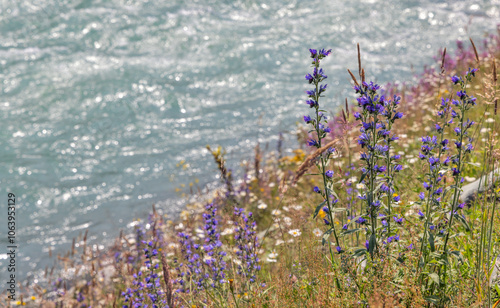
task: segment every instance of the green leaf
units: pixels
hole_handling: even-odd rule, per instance
[[[338,201],[339,199],[338,195],[331,189],[331,188],[327,187],[327,192],[329,195],[333,195]]]
[[[367,175],[367,171],[366,173],[363,173],[358,183],[358,184],[362,182]]]
[[[434,238],[433,234],[429,232],[429,236],[428,240],[430,245],[431,251],[434,252],[435,250]]]
[[[456,219],[462,223],[466,229],[467,232],[471,231],[470,230],[470,228],[467,222],[461,215],[455,214]]]
[[[424,298],[426,301],[431,303],[437,305],[439,304],[440,298],[437,296],[429,296]]]
[[[326,202],[326,200],[324,201],[316,207],[313,217],[313,219],[316,218],[320,210],[324,205]]]
[[[365,255],[367,251],[365,248],[360,248],[362,249],[357,249],[352,256],[354,258],[355,258]]]
[[[434,273],[432,273],[428,275],[430,279],[434,282],[439,285],[440,280],[438,274]]]
[[[331,228],[324,233],[322,239],[322,245],[326,245],[325,244],[330,235],[333,231],[333,227]]]
[[[348,210],[345,208],[334,208],[333,207],[332,212],[342,212]]]
[[[498,284],[494,284],[496,285],[494,286],[497,293],[500,298],[500,288]]]
[[[359,228],[355,228],[357,229],[350,229],[343,232],[342,235],[346,235],[354,233],[359,231],[363,229]]]
[[[374,233],[372,233],[369,240],[369,252],[372,256],[374,250],[376,246],[376,237]]]

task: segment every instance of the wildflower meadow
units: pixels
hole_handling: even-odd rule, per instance
[[[399,84],[377,84],[375,75],[369,78],[361,59],[362,48],[358,45],[358,68],[346,68],[345,77],[351,79],[353,98],[334,103],[329,96],[328,73],[323,64],[335,60],[336,50],[325,48],[304,50],[304,76],[296,76],[308,87],[303,96],[303,113],[297,131],[298,146],[293,153],[283,153],[279,144],[274,151],[256,148],[253,161],[242,162],[242,177],[237,179],[226,162],[224,149],[207,146],[220,172],[221,184],[215,191],[193,190],[189,204],[178,219],[169,220],[155,206],[147,220],[137,220],[134,234],[122,234],[108,250],[102,252],[86,245],[86,235],[76,239],[67,256],[61,256],[57,271],[47,269],[48,287],[26,285],[22,303],[36,307],[374,307],[500,307],[500,214],[500,168],[498,92],[498,62],[500,58],[500,35],[489,35],[478,48],[473,41],[459,43],[455,55],[440,49],[435,59],[436,64],[411,81]]]

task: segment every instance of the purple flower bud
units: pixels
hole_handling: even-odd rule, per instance
[[[425,199],[425,195],[424,192],[421,192],[419,195],[420,200],[424,201],[423,200]]]

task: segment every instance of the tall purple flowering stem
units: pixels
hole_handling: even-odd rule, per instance
[[[320,109],[319,102],[322,93],[326,91],[327,85],[320,83],[327,78],[322,68],[320,68],[320,61],[324,58],[331,54],[331,50],[319,49],[321,50],[310,49],[310,55],[312,59],[313,73],[305,76],[306,80],[308,80],[309,84],[314,84],[314,89],[306,92],[309,98],[306,102],[310,108],[315,108],[315,120],[308,116],[304,116],[304,120],[307,124],[311,124],[314,128],[317,140],[314,137],[308,141],[309,146],[320,148],[322,147],[322,141],[331,130],[328,125],[327,120],[326,111]],[[333,197],[332,182],[333,170],[326,170],[326,164],[332,154],[336,149],[330,148],[325,155],[321,154],[320,159],[320,164],[317,166],[322,175],[324,191],[315,186],[315,192],[320,193],[325,201],[317,207],[316,216],[320,208],[326,203],[328,219],[324,219],[324,224],[331,227],[325,233],[323,239],[325,239],[330,233],[334,234],[337,247],[341,247],[333,219]]]

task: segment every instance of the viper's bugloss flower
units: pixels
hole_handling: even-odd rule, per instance
[[[304,122],[309,123],[312,121],[310,116],[309,115],[305,115],[307,116],[304,116]]]
[[[460,82],[461,78],[455,75],[455,76],[452,77],[451,80],[454,84],[458,84],[456,83]]]
[[[359,112],[355,112],[354,115],[355,119],[357,120],[361,120],[362,116]]]
[[[321,191],[319,187],[317,186],[315,186],[313,190],[315,191],[313,192],[320,193],[321,193]]]
[[[360,144],[362,148],[366,146],[369,142],[370,139],[367,134],[363,133],[359,136],[358,140],[358,144]]]
[[[331,49],[325,50],[326,49],[321,49],[319,52],[319,54],[325,57],[329,55],[330,55],[332,50]]]
[[[376,145],[374,148],[374,152],[377,152],[378,154],[382,154],[389,151],[389,146],[385,145]]]
[[[365,82],[362,83],[362,84],[367,90],[372,92],[374,93],[381,88],[380,87],[378,84],[374,84],[371,80],[369,84]]]
[[[393,197],[393,199],[395,202],[399,202],[401,198],[399,197],[401,196],[397,195]]]
[[[445,157],[447,158],[443,161],[443,165],[445,166],[449,166],[451,160],[450,157]]]
[[[391,236],[387,238],[387,242],[390,243],[393,241],[397,242],[397,240],[398,242],[400,238],[399,235],[394,235],[396,236]]]
[[[317,107],[318,105],[318,104],[315,100],[309,99],[311,100],[307,100],[306,102],[310,107],[311,108]]]
[[[76,298],[79,303],[83,301],[84,301],[85,298],[84,297],[82,293],[80,291]]]
[[[379,207],[381,204],[380,200],[375,200],[377,201],[372,202],[372,206],[377,207]]]
[[[359,217],[355,222],[359,224],[365,224],[367,221],[365,218],[361,217]]]
[[[427,183],[428,182],[424,182],[423,185],[426,190],[430,190],[432,187],[432,185]]]
[[[381,191],[384,192],[389,192],[390,190],[390,189],[384,182],[380,188]]]
[[[329,178],[332,178],[334,174],[335,173],[331,170],[328,170],[325,172],[325,176]]]
[[[324,224],[326,225],[330,225],[330,223],[327,219],[323,219]]]
[[[467,95],[465,90],[461,91],[463,90],[461,90],[456,93],[459,98],[463,98],[467,96],[465,95]]]
[[[366,240],[365,245],[366,248],[369,252],[369,240]]]
[[[425,199],[425,195],[424,192],[421,192],[419,195],[420,200],[424,201],[423,200]]]
[[[422,212],[421,212],[420,208],[418,211],[418,215],[419,215],[421,219],[424,218],[425,218],[425,214]]]
[[[399,165],[395,165],[394,167],[394,171],[397,172],[401,171],[403,168],[403,166],[398,164]]]
[[[318,125],[318,130],[324,132],[329,133],[331,131],[330,127],[324,125],[320,123]]]
[[[401,224],[402,224],[403,220],[404,220],[403,217],[394,216],[393,218],[396,223]]]
[[[439,159],[436,157],[429,157],[429,161],[428,159],[430,165],[433,166],[437,164],[438,162],[439,164]]]
[[[453,176],[456,176],[460,174],[460,170],[459,169],[455,167],[456,168],[452,168]]]
[[[466,153],[470,153],[474,148],[472,144],[470,143],[468,144],[467,145],[465,151]]]
[[[443,188],[441,187],[440,187],[435,191],[434,192],[435,195],[439,195],[443,192]]]
[[[336,249],[339,254],[343,252],[341,247],[340,246],[336,246]]]
[[[475,124],[475,122],[468,119],[467,120],[465,124],[464,122],[464,126],[467,128],[465,129],[468,129]]]
[[[403,117],[403,113],[401,112],[397,112],[394,116],[392,120],[393,120],[393,121],[397,119],[401,119]]]
[[[308,145],[311,146],[319,147],[319,145],[318,141],[314,139],[310,139],[308,142]]]
[[[470,76],[468,77],[472,76],[475,77],[475,72],[476,72],[480,69],[475,68],[471,69],[470,67],[469,69],[466,73],[466,76]]]

